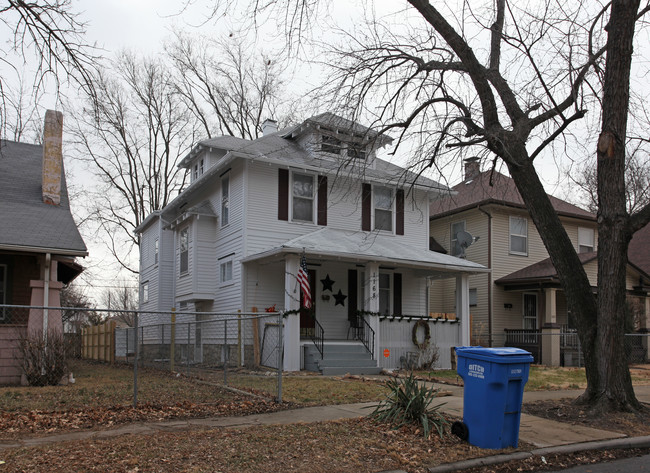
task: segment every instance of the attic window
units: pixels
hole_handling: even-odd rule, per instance
[[[333,154],[341,154],[341,149],[342,145],[342,141],[332,136],[326,135],[321,135],[321,151]]]
[[[367,155],[365,147],[359,146],[348,146],[347,153],[348,157],[352,159],[366,160]]]
[[[197,180],[204,172],[204,159],[201,159],[199,162],[195,163],[193,173],[193,180]]]

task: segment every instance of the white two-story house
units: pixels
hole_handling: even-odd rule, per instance
[[[170,205],[153,213],[136,230],[141,237],[140,288],[142,310],[166,312],[175,307],[180,317],[200,318],[204,314],[264,311],[267,307],[292,312],[284,318],[284,369],[292,371],[305,368],[304,347],[314,344],[315,338],[326,344],[357,337],[362,332],[375,367],[397,367],[407,348],[397,349],[391,340],[396,330],[383,328],[392,320],[412,321],[438,311],[429,301],[428,288],[432,279],[453,279],[457,297],[455,324],[459,336],[449,344],[469,344],[468,275],[486,271],[480,264],[429,250],[429,202],[448,188],[378,158],[376,153],[392,139],[327,112],[280,131],[270,119],[265,122],[262,138],[247,140],[226,136],[199,142],[181,163],[191,175],[191,182]],[[296,278],[302,254],[306,256],[313,308],[298,314],[302,299]],[[142,323],[163,323],[159,316],[155,321],[143,317]],[[403,330],[411,344],[411,330]],[[448,349],[440,351],[448,358]]]

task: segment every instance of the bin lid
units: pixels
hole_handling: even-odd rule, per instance
[[[456,347],[456,353],[460,356],[470,357],[478,356],[484,359],[488,359],[500,363],[523,362],[532,362],[533,358],[531,353],[523,349],[512,347],[502,347],[488,348],[477,346],[471,347]]]

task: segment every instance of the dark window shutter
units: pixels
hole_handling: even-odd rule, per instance
[[[348,320],[351,321],[356,319],[358,295],[357,270],[348,270]]]
[[[278,180],[278,219],[288,221],[289,215],[289,173],[288,169],[279,169]]]
[[[362,231],[371,231],[371,185],[364,183],[362,186]]]
[[[327,176],[318,176],[317,215],[317,225],[327,226]]]
[[[398,189],[396,193],[396,235],[404,235],[404,193],[403,189]]]
[[[393,273],[393,315],[402,315],[402,273]]]

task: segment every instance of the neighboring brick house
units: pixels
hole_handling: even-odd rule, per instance
[[[433,334],[440,335],[446,364],[450,364],[448,344],[467,344],[469,338],[443,337],[441,331],[458,327],[469,336],[467,285],[468,275],[487,270],[479,264],[428,250],[428,212],[430,199],[448,188],[376,157],[377,151],[392,139],[327,112],[280,131],[271,121],[264,122],[264,136],[254,140],[220,137],[199,142],[180,165],[190,172],[191,184],[167,207],[152,214],[135,230],[140,234],[140,308],[153,311],[168,311],[173,307],[180,309],[176,322],[201,320],[201,312],[246,312],[273,306],[288,310],[298,309],[301,297],[295,281],[301,254],[305,253],[314,305],[310,315],[290,315],[285,318],[284,369],[293,371],[305,368],[301,353],[314,344],[310,338],[320,336],[325,344],[349,343],[351,325],[363,322],[367,335],[372,330],[374,341],[367,344],[375,371],[380,367],[398,367],[406,350],[414,350],[410,331],[417,317],[428,318],[428,278],[450,278],[459,295],[458,323],[440,324]],[[217,336],[198,332],[190,335],[195,348],[194,360],[201,359],[202,346],[218,345]],[[406,344],[393,344],[392,333],[401,327]],[[385,319],[406,314],[415,317],[392,323]],[[143,316],[142,325],[169,321]],[[358,321],[358,309],[367,312]]]
[[[62,116],[60,112],[47,111],[45,119],[44,142],[42,146],[2,140],[0,145],[0,218],[3,223],[0,227],[0,304],[34,306],[60,307],[60,288],[76,277],[83,270],[74,258],[87,256],[87,249],[74,221],[70,210],[62,160]],[[18,384],[22,375],[15,357],[17,338],[26,331],[63,331],[60,311],[0,308],[0,384]],[[48,315],[44,321],[43,312]]]
[[[480,172],[478,158],[466,159],[464,180],[452,188],[453,194],[431,203],[431,235],[434,239],[433,245],[459,257],[463,252],[467,259],[487,266],[491,273],[470,276],[470,298],[473,343],[489,346],[518,345],[530,349],[538,361],[551,365],[577,363],[575,325],[567,309],[567,303],[556,272],[540,237],[511,178],[495,171]],[[596,252],[598,243],[597,226],[595,215],[560,199],[549,196],[556,211],[583,264],[594,290],[597,285],[597,263]],[[631,298],[647,297],[646,289],[650,279],[647,272],[633,262],[628,267],[627,289]],[[466,249],[460,244],[458,236],[462,232],[470,233],[475,241]],[[450,288],[443,283],[435,284],[431,290],[432,296],[450,293]],[[453,311],[453,301],[449,300],[447,308]],[[564,335],[560,336],[541,336],[545,334]]]

